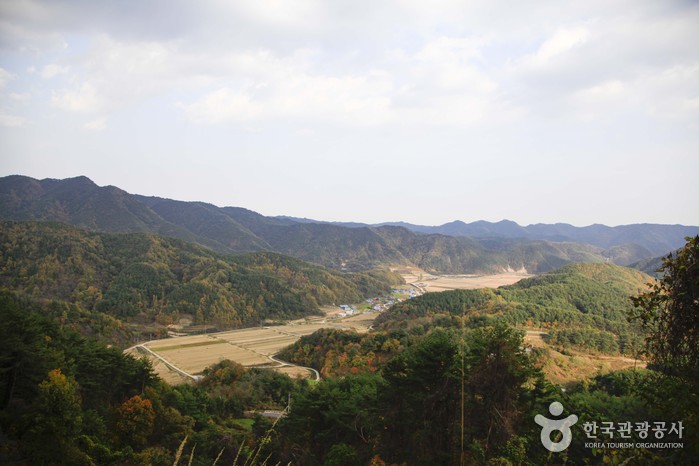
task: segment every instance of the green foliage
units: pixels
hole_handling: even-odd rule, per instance
[[[394,354],[379,373],[362,372],[322,381],[312,389],[302,392],[293,399],[290,416],[280,425],[284,442],[282,459],[299,464],[344,464],[354,458],[354,464],[367,464],[378,455],[390,463],[425,464],[452,464],[459,461],[462,451],[469,463],[482,456],[488,458],[505,455],[509,458],[521,456],[521,443],[514,438],[535,398],[542,392],[535,380],[542,375],[534,366],[534,360],[522,350],[522,335],[503,326],[466,332],[462,335],[449,331],[437,330],[410,343]],[[344,338],[337,334],[318,334],[315,339],[329,341]],[[465,420],[461,424],[462,409]]]
[[[606,354],[619,352],[620,346],[616,336],[612,333],[606,331],[602,331],[587,327],[581,328],[566,328],[558,330],[554,329],[549,331],[545,339],[550,344],[562,346],[574,346]]]
[[[80,401],[77,391],[78,386],[75,380],[62,374],[61,369],[55,369],[48,373],[48,377],[38,385],[37,396],[33,404],[33,416],[31,425],[24,436],[22,446],[27,458],[36,463],[43,464],[49,464],[56,458],[65,458],[70,462],[76,462],[81,455],[74,445],[75,439],[80,431],[82,420],[80,406]]]
[[[3,291],[0,295],[0,392],[3,402],[0,406],[0,460],[11,459],[18,464],[172,464],[174,453],[184,437],[188,435],[196,446],[192,464],[211,464],[218,455],[224,464],[232,464],[237,451],[241,449],[242,462],[251,459],[266,436],[269,425],[263,418],[254,421],[251,429],[238,422],[247,410],[284,409],[300,390],[308,390],[307,385],[270,370],[246,370],[231,361],[224,361],[208,369],[201,384],[170,387],[154,378],[149,363],[125,355],[120,351],[81,336],[44,315],[42,306]],[[265,447],[265,454],[278,448],[270,436]]]
[[[376,328],[385,330],[400,329],[422,333],[436,326],[458,326],[462,315],[466,320],[465,326],[474,328],[490,324],[494,320],[513,325],[535,328],[540,327],[549,331],[549,340],[553,343],[577,346],[590,351],[636,355],[640,348],[642,339],[638,325],[628,323],[627,317],[632,307],[629,297],[642,288],[650,277],[638,271],[609,264],[572,264],[550,273],[520,281],[516,284],[495,289],[459,290],[427,294],[395,305],[376,319]]]
[[[353,454],[364,460],[368,459],[373,445],[380,431],[378,427],[379,415],[376,411],[379,393],[384,380],[378,375],[365,373],[356,376],[341,378],[330,378],[320,383],[312,389],[305,390],[297,394],[293,400],[291,414],[280,424],[280,432],[291,439],[292,444],[287,446],[287,453],[293,461],[302,464],[322,464],[326,462],[332,464],[350,455],[350,447]],[[341,443],[346,447],[338,447]]]
[[[644,329],[648,332],[647,349],[652,362],[665,373],[683,378],[695,384],[695,388],[699,386],[699,236],[687,239],[687,244],[681,249],[665,258],[661,269],[662,279],[650,285],[649,290],[632,299],[634,306],[632,318],[640,321]]]
[[[81,231],[61,224],[3,222],[0,231],[0,285],[37,299],[50,299],[73,303],[73,315],[92,310],[105,321],[110,316],[122,319],[135,318],[169,324],[182,314],[191,314],[198,323],[208,322],[230,328],[256,324],[267,318],[296,318],[319,312],[317,306],[339,302],[357,302],[369,295],[386,294],[397,279],[392,273],[375,271],[352,274],[334,272],[291,258],[271,253],[259,253],[233,257],[216,254],[203,248],[174,239],[140,234],[107,234]]]
[[[402,349],[409,339],[404,332],[374,332],[362,335],[352,331],[344,331],[330,328],[318,330],[312,334],[301,338],[296,342],[283,350],[278,354],[279,358],[302,366],[315,368],[323,377],[340,376],[362,372],[377,372],[387,360]]]
[[[151,401],[147,399],[143,399],[139,395],[135,395],[122,403],[115,411],[114,433],[119,439],[122,444],[137,447],[142,447],[148,443],[149,438],[153,431],[156,415]]]

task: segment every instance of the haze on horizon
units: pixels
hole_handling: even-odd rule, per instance
[[[115,185],[132,193],[244,207],[265,214],[372,223],[399,221],[435,226],[454,220],[513,220],[521,224],[566,222],[574,225],[648,223],[699,225],[699,27],[699,4],[687,1],[491,2],[442,0],[429,3],[388,1],[360,5],[346,1],[146,1],[30,0],[0,3],[0,176],[20,174],[42,179],[85,175],[100,185]]]

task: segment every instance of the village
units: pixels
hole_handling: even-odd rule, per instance
[[[383,312],[395,304],[418,296],[423,293],[419,287],[413,288],[393,288],[390,296],[380,296],[366,299],[364,302],[357,305],[351,304],[342,304],[337,306],[342,310],[332,316],[336,318],[340,318],[351,317],[362,313]]]

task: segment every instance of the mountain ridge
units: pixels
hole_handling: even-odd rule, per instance
[[[241,207],[220,207],[204,202],[191,202],[132,194],[113,186],[100,187],[84,176],[62,180],[50,179],[38,180],[25,176],[14,175],[0,178],[0,220],[57,221],[88,230],[108,232],[146,232],[177,238],[202,245],[221,253],[272,251],[340,270],[359,270],[387,264],[415,265],[438,273],[491,273],[512,269],[526,269],[531,272],[544,272],[571,262],[587,261],[598,262],[611,261],[624,265],[667,253],[681,246],[686,235],[699,234],[699,227],[646,224],[611,227],[596,225],[580,228],[565,224],[520,226],[509,220],[495,222],[480,221],[469,224],[457,220],[438,227],[428,227],[399,222],[370,225],[353,222],[324,222],[288,217],[268,217]]]

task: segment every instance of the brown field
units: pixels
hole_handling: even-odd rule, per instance
[[[512,284],[517,282],[525,278],[533,276],[525,271],[514,271],[497,274],[487,275],[433,275],[416,268],[405,268],[407,269],[399,271],[407,283],[419,285],[417,287],[427,292],[437,292],[449,290],[460,289],[495,288],[500,286]]]
[[[247,367],[262,366],[275,366],[279,364],[269,358],[284,348],[294,343],[302,336],[309,335],[319,329],[330,327],[367,329],[373,316],[354,316],[355,321],[344,324],[339,323],[329,324],[324,322],[291,324],[281,326],[259,327],[201,335],[180,337],[151,341],[143,345],[171,364],[192,375],[200,374],[207,367],[225,359],[229,359]],[[152,355],[146,354],[153,364],[156,373],[170,383],[181,383],[185,378]],[[306,369],[293,366],[285,366],[275,369],[295,376],[309,377],[313,375]]]
[[[342,322],[344,327],[347,327],[356,331],[359,333],[365,333],[369,331],[369,327],[373,324],[374,320],[378,314],[378,312],[373,312],[365,314],[361,314],[346,318],[344,318]]]
[[[264,355],[245,348],[231,344],[217,344],[220,342],[215,342],[212,344],[193,347],[187,347],[167,350],[163,351],[156,348],[150,348],[171,363],[182,370],[191,374],[196,374],[200,373],[208,366],[212,365],[225,359],[233,360],[245,366],[251,366],[269,364],[273,363]]]
[[[179,373],[171,369],[163,362],[149,353],[141,351],[137,348],[131,348],[125,352],[137,358],[145,358],[150,362],[155,373],[168,384],[174,385],[186,383],[191,383],[192,379],[185,377]]]

